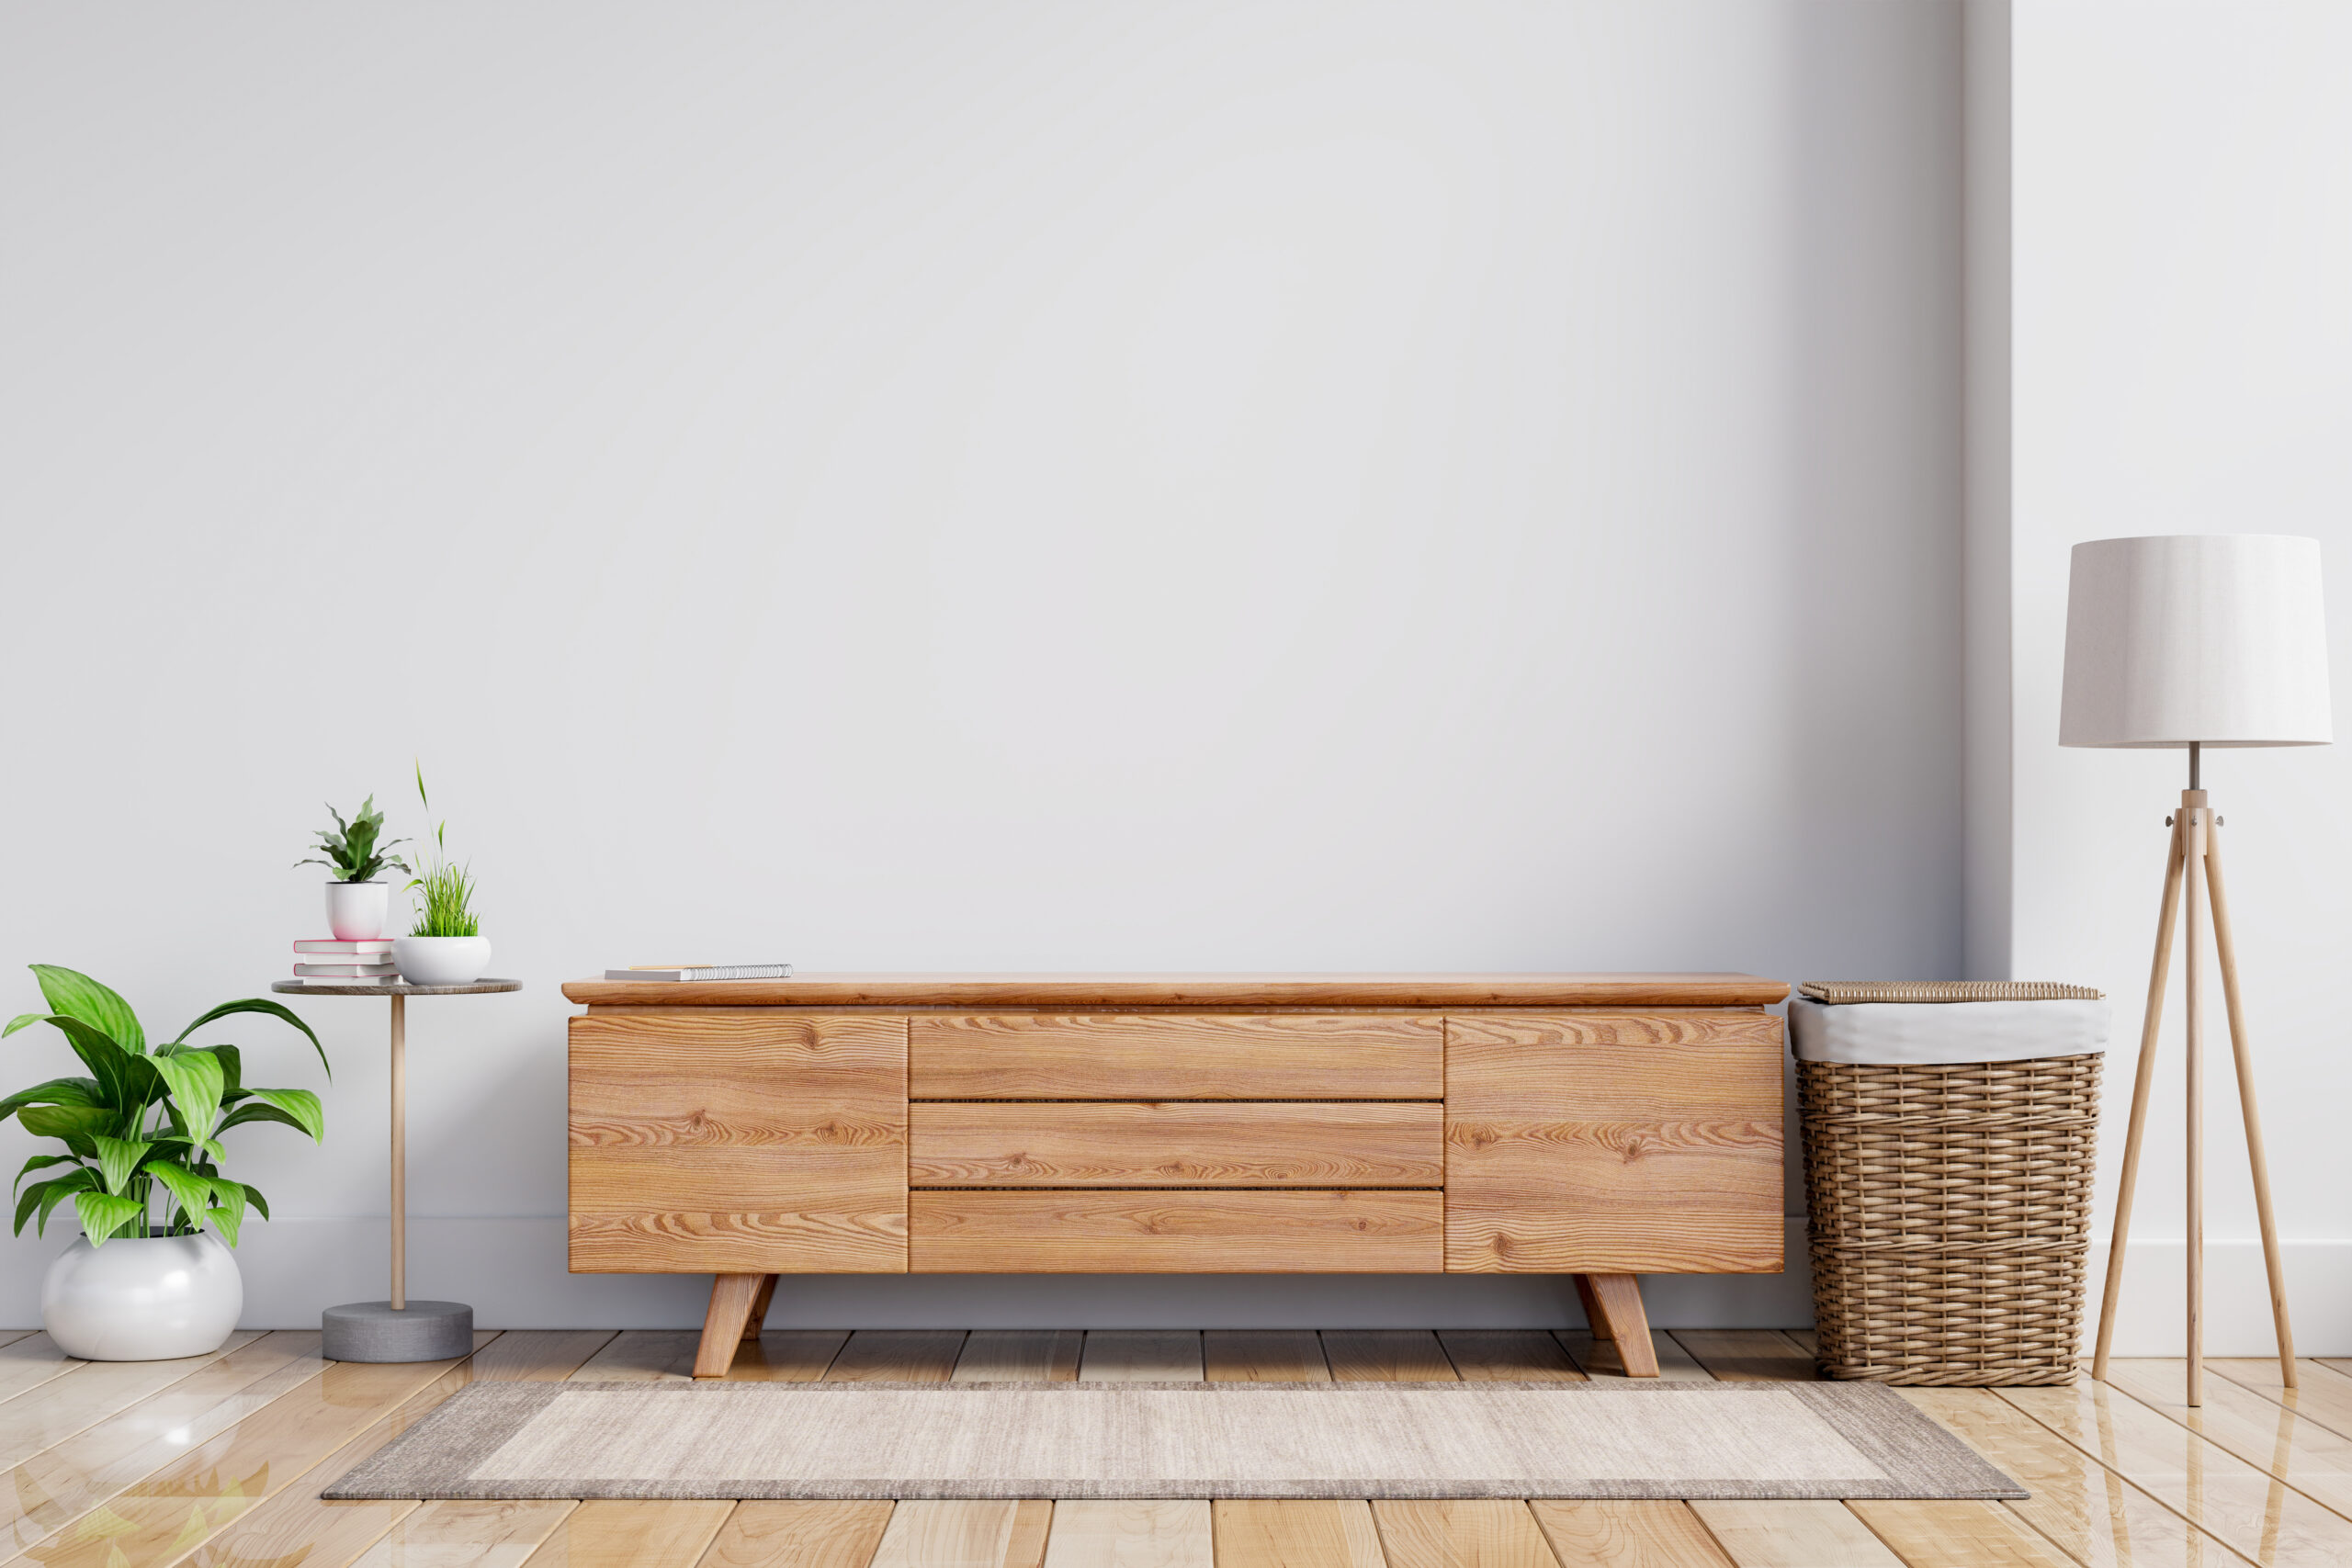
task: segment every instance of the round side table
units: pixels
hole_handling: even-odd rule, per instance
[[[405,1000],[411,997],[498,993],[520,990],[521,980],[487,978],[464,986],[415,986],[404,982],[340,986],[279,981],[271,986],[272,992],[290,995],[384,997],[390,998],[390,1244],[389,1300],[331,1306],[322,1313],[321,1354],[325,1359],[364,1362],[416,1362],[462,1357],[472,1350],[473,1314],[471,1306],[459,1303],[407,1299],[405,1288]]]

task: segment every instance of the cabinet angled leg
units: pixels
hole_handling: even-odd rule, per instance
[[[695,1379],[724,1378],[730,1367],[763,1283],[771,1277],[761,1274],[721,1274],[714,1276],[711,1296],[694,1368]]]
[[[1578,1276],[1580,1296],[1588,1303],[1596,1338],[1605,1337],[1615,1343],[1626,1376],[1633,1378],[1657,1378],[1660,1373],[1639,1290],[1637,1277],[1628,1274],[1588,1274]]]
[[[778,1275],[769,1274],[763,1276],[747,1314],[741,1339],[747,1343],[756,1340],[761,1333],[777,1285]]]

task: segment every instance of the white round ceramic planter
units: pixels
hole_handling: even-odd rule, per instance
[[[407,937],[398,938],[394,943],[394,960],[405,983],[417,986],[453,986],[472,984],[487,971],[492,955],[489,940],[482,937]]]
[[[202,1233],[167,1237],[117,1237],[96,1248],[81,1236],[50,1266],[42,1289],[42,1324],[58,1348],[72,1358],[95,1360],[165,1360],[205,1354],[218,1348],[235,1327],[243,1306],[242,1279],[233,1256],[214,1235]]]
[[[381,939],[389,919],[389,883],[370,882],[330,882],[326,884],[326,906],[329,929],[338,941],[358,941]]]

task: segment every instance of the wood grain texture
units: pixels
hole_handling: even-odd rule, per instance
[[[951,1381],[967,1336],[963,1329],[925,1329],[918,1330],[856,1330],[823,1376],[826,1382],[893,1382],[934,1383]]]
[[[1854,1500],[1847,1506],[1905,1564],[1917,1568],[2074,1568],[2068,1557],[1997,1503],[1953,1500]]]
[[[2144,1492],[2007,1404],[1991,1389],[1897,1389],[1901,1397],[1932,1416],[2029,1490],[2030,1496],[2007,1505],[2020,1519],[2061,1547],[2071,1558],[2096,1568],[2236,1568],[2246,1561]]]
[[[1587,1382],[1555,1338],[1542,1330],[1448,1329],[1436,1334],[1459,1376],[1465,1381],[1544,1382]]]
[[[1438,1019],[1336,1014],[1197,1015],[916,1015],[909,1021],[909,1092],[919,1100],[1438,1100],[1443,1097],[1443,1027]]]
[[[888,1501],[744,1501],[730,1513],[697,1568],[869,1568],[894,1507]]]
[[[2143,1360],[2117,1358],[2109,1361],[2109,1384],[2256,1467],[2289,1482],[2304,1495],[2352,1518],[2352,1438],[2299,1415],[2222,1376],[2207,1377],[2202,1387],[2203,1404],[2191,1408],[2185,1404],[2185,1364],[2179,1359]]]
[[[0,1470],[10,1468],[186,1378],[260,1337],[258,1330],[232,1333],[219,1350],[203,1356],[163,1361],[77,1363],[77,1375],[49,1379],[0,1404]]]
[[[519,1568],[579,1505],[568,1500],[440,1500],[424,1504],[403,1517],[357,1560],[356,1568]]]
[[[1192,1382],[1205,1381],[1202,1332],[1195,1330],[1091,1330],[1088,1332],[1079,1377],[1081,1382]]]
[[[1367,1502],[1362,1501],[1241,1500],[1215,1501],[1212,1517],[1216,1568],[1385,1568],[1385,1557]]]
[[[1056,1502],[1043,1568],[1214,1568],[1213,1532],[1210,1504],[1204,1499],[1059,1502]]]
[[[876,1551],[871,1568],[1040,1568],[1054,1506],[1046,1501],[916,1500],[898,1504]]]
[[[1628,1378],[1655,1379],[1661,1373],[1636,1277],[1629,1275],[1592,1274],[1577,1276],[1579,1290],[1592,1325],[1592,1332],[1607,1339],[1616,1350],[1618,1366]]]
[[[1080,1009],[1128,1007],[1487,1008],[1748,1008],[1785,1001],[1790,987],[1783,982],[1729,973],[1589,974],[892,974],[809,973],[783,980],[679,983],[581,980],[562,984],[567,999],[592,1006],[826,1007],[1017,1009]]]
[[[0,1400],[10,1399],[40,1384],[90,1365],[67,1357],[44,1332],[19,1337],[0,1348]]]
[[[1264,1329],[1213,1330],[1204,1330],[1202,1337],[1205,1375],[1208,1382],[1333,1382],[1317,1333],[1312,1330]]]
[[[1766,1014],[1453,1015],[1447,1021],[1447,1269],[1452,1271],[1644,1272],[1776,1272],[1783,1266],[1781,1021]]]
[[[1459,1377],[1433,1332],[1424,1329],[1405,1330],[1324,1330],[1321,1336],[1325,1354],[1334,1380],[1341,1382],[1452,1382]]]
[[[916,1187],[1030,1188],[1035,1187],[1441,1187],[1444,1179],[1443,1106],[1434,1102],[981,1102],[915,1103],[910,1110],[909,1181]]]
[[[898,1272],[906,1268],[904,1186],[906,1137],[904,1021],[863,1015],[677,1010],[571,1020],[570,1088],[571,1268],[576,1272]]]
[[[700,1560],[737,1504],[724,1501],[681,1501],[589,1500],[579,1504],[528,1561],[536,1568],[689,1568]]]
[[[2332,1371],[2325,1363],[2309,1359],[2299,1364],[2299,1388],[2284,1389],[2280,1368],[2274,1359],[2209,1359],[2208,1370],[2343,1435],[2352,1436],[2352,1378]]]
[[[968,1335],[950,1381],[960,1382],[1065,1382],[1076,1380],[1085,1337],[1082,1329],[1045,1329],[1041,1330],[977,1330]]]
[[[1673,1337],[1718,1381],[1818,1381],[1814,1359],[1780,1330],[1671,1330]]]
[[[1443,1197],[1435,1191],[1213,1190],[916,1191],[910,1197],[910,1261],[912,1271],[949,1273],[1036,1272],[1437,1272],[1442,1268]]]
[[[1374,1501],[1370,1506],[1388,1568],[1561,1568],[1524,1501],[1482,1500]]]
[[[1561,1563],[1571,1568],[1734,1568],[1705,1527],[1686,1503],[1632,1500],[1533,1500],[1530,1509]]]
[[[1688,1504],[1738,1568],[1905,1568],[1904,1564],[1847,1506],[1834,1501],[1736,1501],[1704,1500]]]

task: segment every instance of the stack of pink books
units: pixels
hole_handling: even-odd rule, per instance
[[[300,983],[325,986],[344,986],[393,983],[400,977],[393,958],[393,941],[390,938],[362,940],[305,939],[292,943],[298,957],[293,974]]]

